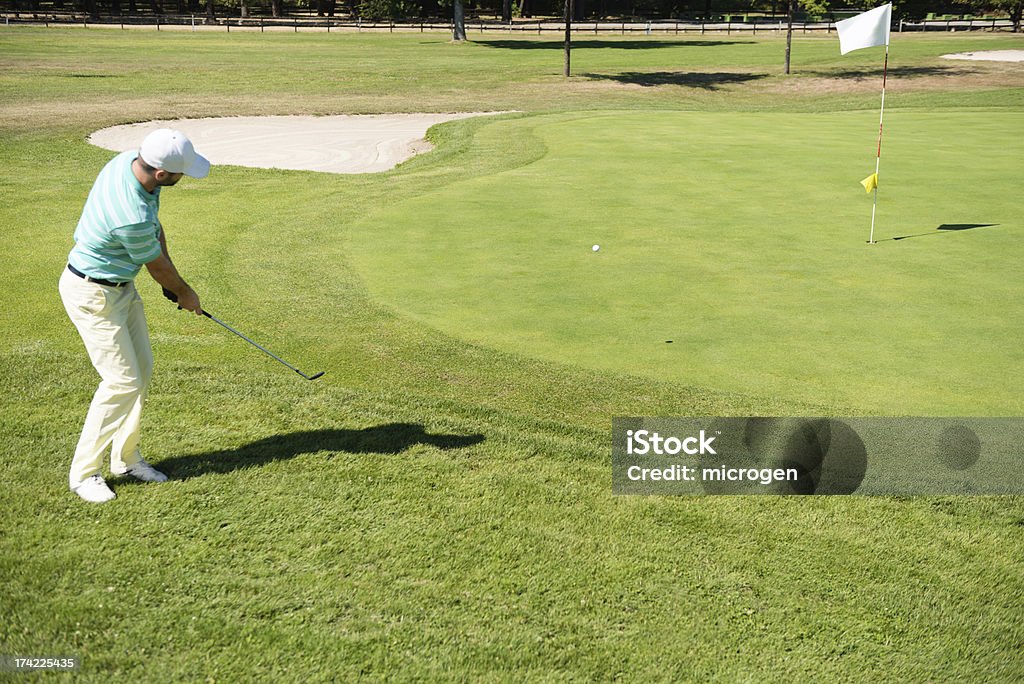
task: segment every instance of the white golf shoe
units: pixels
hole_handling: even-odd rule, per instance
[[[157,470],[145,461],[140,459],[139,461],[128,466],[124,469],[119,471],[112,468],[111,472],[116,475],[129,475],[143,482],[162,482],[167,481],[168,477],[163,473]]]
[[[115,493],[110,489],[103,478],[99,475],[94,475],[71,487],[74,492],[84,500],[93,503],[100,503],[112,500],[116,497]]]

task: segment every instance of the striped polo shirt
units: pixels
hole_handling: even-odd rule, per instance
[[[74,234],[75,244],[69,255],[69,264],[90,277],[119,282],[131,281],[137,275],[143,265],[159,257],[162,251],[159,241],[160,224],[158,218],[160,187],[151,194],[144,189],[132,171],[132,162],[138,156],[136,151],[125,151],[110,161],[99,174],[91,190]]]

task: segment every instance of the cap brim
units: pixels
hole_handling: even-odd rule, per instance
[[[191,166],[183,172],[190,177],[202,179],[208,176],[211,166],[209,160],[197,153]]]

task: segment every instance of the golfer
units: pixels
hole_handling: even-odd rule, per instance
[[[210,161],[196,153],[190,140],[180,131],[161,129],[148,134],[139,150],[120,153],[103,168],[93,185],[74,234],[74,244],[58,286],[65,309],[77,329],[101,381],[92,400],[72,462],[69,478],[70,489],[88,502],[106,502],[116,497],[101,475],[104,455],[110,450],[110,472],[116,475],[126,474],[146,482],[162,482],[168,478],[146,462],[140,454],[140,419],[153,367],[153,359],[142,301],[133,283],[143,264],[159,284],[176,296],[180,308],[202,315],[199,297],[179,275],[168,254],[166,238],[158,216],[161,188],[175,185],[185,175],[200,179],[209,175]]]

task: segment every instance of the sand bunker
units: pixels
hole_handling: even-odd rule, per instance
[[[942,58],[951,59],[986,61],[1024,62],[1024,50],[992,50],[990,51],[982,51],[942,55]]]
[[[123,151],[138,148],[149,131],[164,127],[180,129],[191,138],[197,150],[215,165],[224,164],[250,167],[316,171],[346,174],[387,171],[416,154],[431,149],[424,137],[429,127],[442,122],[484,115],[488,113],[456,113],[452,114],[400,114],[378,115],[241,117],[168,120],[117,126],[98,131],[88,138],[92,144],[115,151]]]

